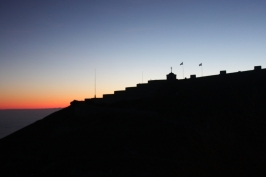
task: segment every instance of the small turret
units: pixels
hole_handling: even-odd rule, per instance
[[[220,70],[220,75],[226,75],[226,70],[222,70],[221,72]]]
[[[196,79],[196,75],[190,75],[191,80],[192,79]]]
[[[261,70],[261,66],[255,66],[254,69],[256,71]]]
[[[172,66],[171,68],[171,74],[170,72],[167,76],[167,80],[176,80],[176,76],[173,72],[172,74]]]

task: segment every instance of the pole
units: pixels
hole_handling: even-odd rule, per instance
[[[95,99],[96,97],[96,68],[95,70]]]
[[[184,78],[184,66],[183,62],[179,65],[182,65],[183,71],[183,80]]]
[[[142,72],[142,84],[143,82],[143,70]]]
[[[201,65],[202,76],[203,78],[203,66]]]
[[[184,64],[182,64],[183,70],[183,80],[184,78]]]

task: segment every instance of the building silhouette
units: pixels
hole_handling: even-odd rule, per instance
[[[205,84],[214,85],[219,85],[220,89],[231,85],[235,85],[236,90],[242,88],[236,88],[238,84],[239,85],[243,85],[244,82],[255,86],[256,82],[260,82],[266,79],[266,69],[262,69],[261,66],[255,66],[253,70],[231,73],[226,73],[226,69],[219,72],[221,73],[217,75],[206,76],[197,78],[196,75],[191,75],[189,79],[179,79],[181,80],[176,79],[176,74],[172,73],[172,71],[166,75],[166,80],[151,80],[146,83],[137,84],[136,87],[128,87],[124,90],[120,90],[114,91],[114,94],[104,94],[102,98],[87,98],[83,101],[77,101],[75,100],[70,103],[74,104],[78,102],[92,103],[96,104],[105,103],[112,103],[122,101],[134,100],[143,99],[151,97],[156,97],[159,90],[169,85],[169,86],[175,84],[175,92],[178,93],[179,89],[186,90],[191,92],[195,92],[195,90]]]

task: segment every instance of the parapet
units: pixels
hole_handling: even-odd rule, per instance
[[[196,77],[196,75],[190,75],[191,80],[192,79],[195,79]]]
[[[169,83],[176,83],[177,79],[175,74],[171,72],[167,75],[166,80],[149,80],[148,83],[141,83],[137,84],[137,87],[128,87],[127,86],[125,90],[120,90],[114,91],[114,94],[105,94],[104,93],[103,98],[95,98],[85,99],[84,101],[80,101],[74,100],[69,104],[74,105],[79,105],[85,103],[93,104],[96,103],[112,103],[117,101],[130,100],[142,99],[143,98],[152,96],[157,93],[158,89],[159,90]],[[226,70],[221,70],[219,75],[212,76],[208,77],[209,78],[220,78],[220,81],[226,78],[230,79],[231,78],[236,79],[236,81],[240,78],[240,79],[246,77],[246,78],[256,76],[261,77],[261,74],[265,75],[266,73],[266,69],[262,69],[262,67],[260,66],[254,66],[254,71],[247,71],[235,73],[231,73],[227,74]],[[196,79],[196,74],[192,74],[191,76],[190,74],[190,79]],[[243,76],[243,77],[239,77],[239,76]],[[206,79],[207,80],[207,77],[205,77]],[[183,83],[182,81],[180,84]],[[185,80],[187,79],[186,77]],[[203,79],[198,79],[201,80]]]
[[[226,75],[226,70],[222,70],[221,72],[220,70],[220,75]]]
[[[254,66],[254,70],[256,71],[261,70],[261,66]]]
[[[112,97],[115,95],[113,94],[103,94],[103,98],[107,98]]]
[[[126,92],[123,90],[117,90],[119,91],[114,91],[114,94],[117,94],[115,95],[120,94],[124,94]]]
[[[140,83],[142,84],[137,84],[137,86],[138,88],[143,87],[147,87],[149,85],[145,83]]]
[[[171,72],[171,73],[168,74],[167,77],[168,82],[170,80],[171,81],[172,80],[176,80],[176,75],[175,74]]]

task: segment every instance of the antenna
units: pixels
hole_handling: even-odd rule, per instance
[[[143,70],[142,72],[142,84],[143,82]]]
[[[96,68],[95,70],[95,99],[96,97]]]

